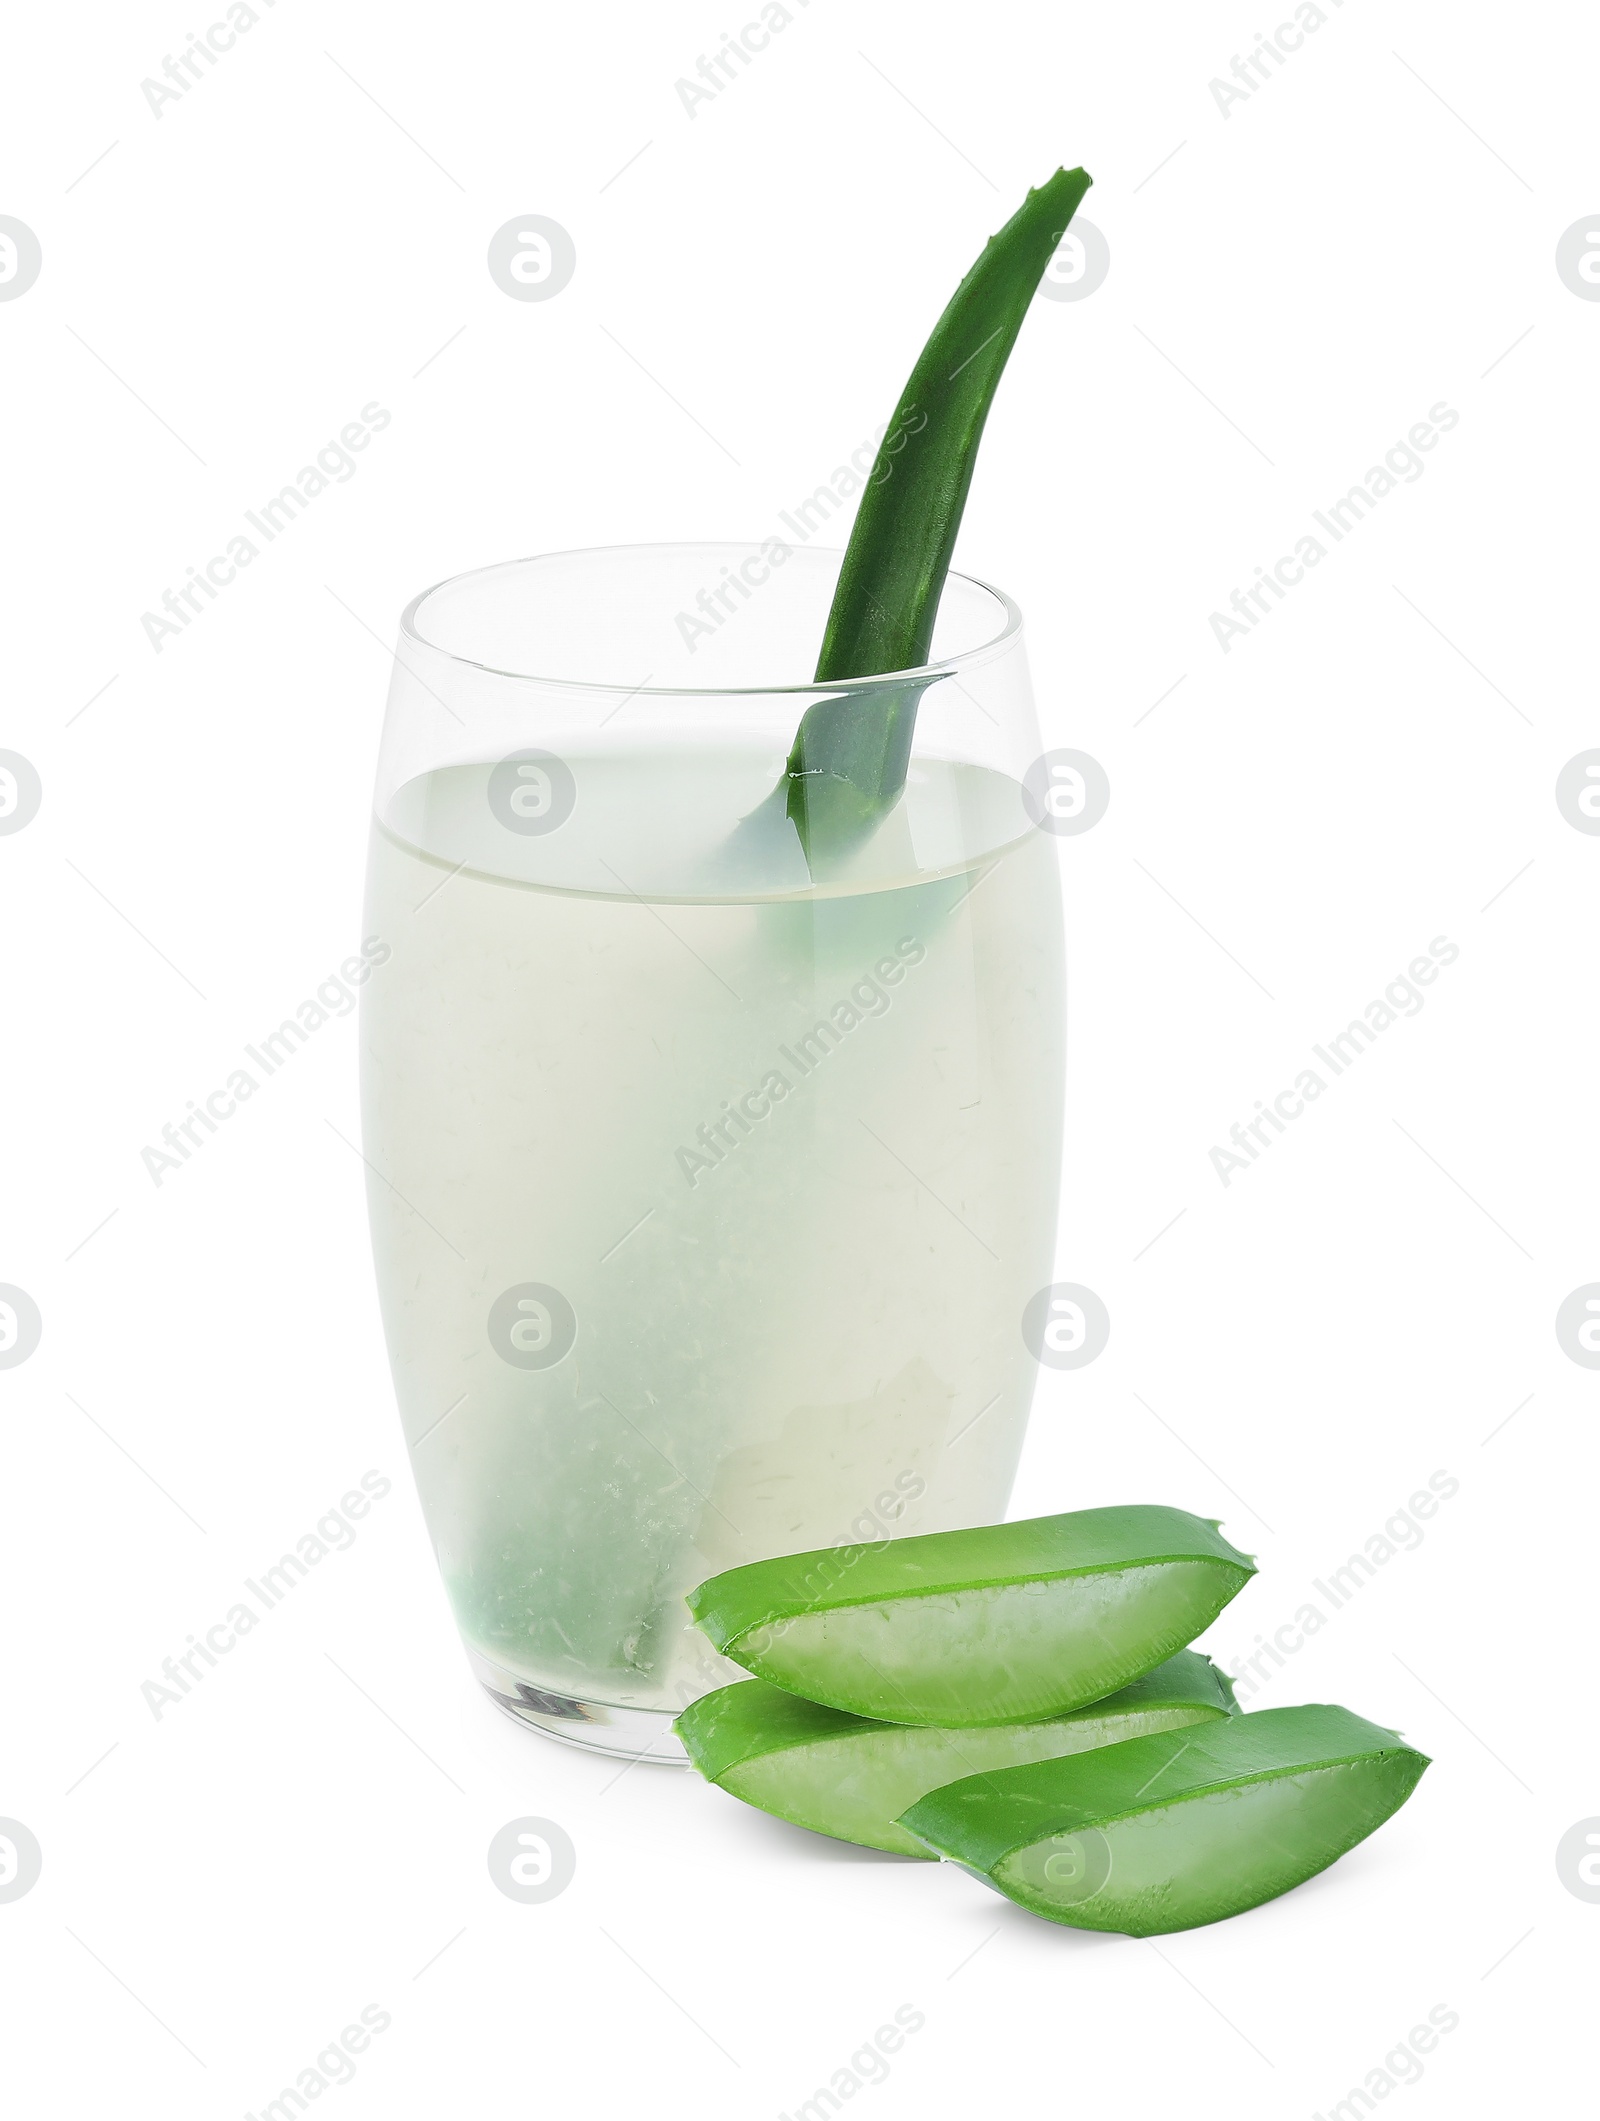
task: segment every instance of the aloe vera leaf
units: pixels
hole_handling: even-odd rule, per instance
[[[1206,1657],[1186,1650],[1106,1699],[1056,1718],[964,1729],[886,1724],[813,1703],[756,1679],[741,1681],[700,1698],[678,1717],[674,1728],[702,1776],[745,1802],[814,1831],[889,1852],[928,1859],[931,1852],[896,1821],[920,1796],[954,1778],[1049,1758],[1237,1713],[1229,1681]]]
[[[1323,1870],[1380,1826],[1405,1802],[1430,1761],[1394,1733],[1334,1705],[1309,1705],[1266,1711],[1135,1739],[1088,1752],[956,1781],[917,1800],[899,1822],[935,1853],[955,1861],[1028,1910],[1069,1926],[1147,1936],[1208,1924],[1271,1900]]]
[[[759,1677],[808,1699],[881,1721],[966,1727],[1058,1715],[1111,1694],[1191,1642],[1254,1573],[1254,1562],[1223,1538],[1215,1522],[1162,1506],[1122,1506],[781,1557],[737,1567],[708,1580],[688,1595],[689,1611],[719,1651]]]
[[[926,662],[938,608],[989,408],[1027,308],[1061,237],[1092,181],[1082,169],[1060,170],[1034,191],[987,245],[946,306],[908,379],[862,495],[829,614],[814,679],[820,684],[911,670]],[[853,689],[813,705],[802,719],[787,764],[787,811],[809,855],[847,851],[893,807],[904,785],[917,707],[924,683]]]

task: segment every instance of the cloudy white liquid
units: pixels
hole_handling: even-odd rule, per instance
[[[464,1638],[488,1662],[542,1693],[669,1712],[732,1675],[689,1624],[682,1596],[708,1573],[776,1553],[999,1519],[1008,1500],[1034,1376],[1018,1323],[1025,1301],[1051,1279],[1060,1140],[1063,1016],[1060,917],[1052,841],[1029,828],[1015,784],[982,767],[919,762],[904,801],[848,876],[816,886],[788,821],[763,803],[776,763],[762,751],[724,747],[566,755],[577,802],[557,830],[517,832],[490,803],[490,765],[449,766],[401,787],[373,829],[366,926],[393,954],[362,993],[363,1096],[378,1282],[400,1407],[428,1524]],[[577,1324],[571,1348],[549,1368],[516,1367],[490,1335],[495,1300],[523,1283],[558,1290]],[[520,1342],[537,1350],[549,1323],[536,1311]]]

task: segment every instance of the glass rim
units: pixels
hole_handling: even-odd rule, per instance
[[[981,578],[950,568],[947,578],[984,592],[1001,608],[1001,630],[977,646],[915,667],[855,678],[774,685],[668,686],[546,677],[531,671],[506,670],[441,646],[420,631],[416,621],[423,605],[439,592],[487,575],[548,560],[631,553],[746,550],[759,552],[771,539],[756,542],[733,540],[647,541],[633,544],[571,548],[531,554],[470,569],[439,580],[414,596],[405,606],[400,617],[400,637],[452,663],[512,681],[580,695],[648,699],[788,697],[813,700],[874,691],[886,685],[916,681],[929,683],[990,661],[1021,636],[1022,610],[1005,591]],[[789,550],[843,557],[843,549],[808,545]]]

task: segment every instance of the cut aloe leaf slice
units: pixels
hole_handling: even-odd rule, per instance
[[[932,1852],[898,1823],[898,1816],[929,1791],[958,1777],[1060,1756],[1237,1713],[1230,1684],[1208,1658],[1185,1650],[1104,1701],[1050,1719],[963,1729],[885,1724],[815,1703],[756,1679],[738,1682],[701,1698],[679,1716],[674,1727],[702,1776],[751,1805],[820,1833],[886,1851],[925,1858]]]
[[[966,1727],[1055,1716],[1108,1696],[1191,1642],[1254,1573],[1254,1563],[1222,1537],[1215,1522],[1161,1506],[1122,1506],[775,1558],[723,1572],[688,1594],[691,1613],[718,1650],[759,1677],[814,1701],[881,1721]]]
[[[1334,1705],[1310,1705],[1266,1711],[1135,1739],[1089,1752],[955,1781],[909,1806],[900,1823],[936,1853],[957,1862],[1025,1908],[1064,1925],[1147,1936],[1208,1924],[1271,1900],[1326,1868],[1390,1817],[1409,1796],[1429,1762],[1395,1733]]]

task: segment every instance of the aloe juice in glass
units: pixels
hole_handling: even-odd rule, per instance
[[[682,1758],[667,1725],[689,1699],[738,1675],[691,1626],[683,1594],[712,1572],[778,1553],[998,1521],[1008,1502],[1035,1373],[1019,1324],[1025,1301],[1052,1278],[1063,1078],[1063,946],[1053,838],[1032,824],[1020,783],[1040,752],[1017,610],[998,592],[951,574],[920,696],[905,793],[863,845],[815,870],[773,790],[806,707],[881,681],[805,684],[839,569],[839,554],[769,545],[624,548],[553,555],[454,579],[416,599],[403,620],[378,776],[365,929],[392,952],[361,1001],[364,1125],[379,1293],[401,1414],[435,1551],[475,1671],[502,1706],[546,1730],[608,1752]]]

